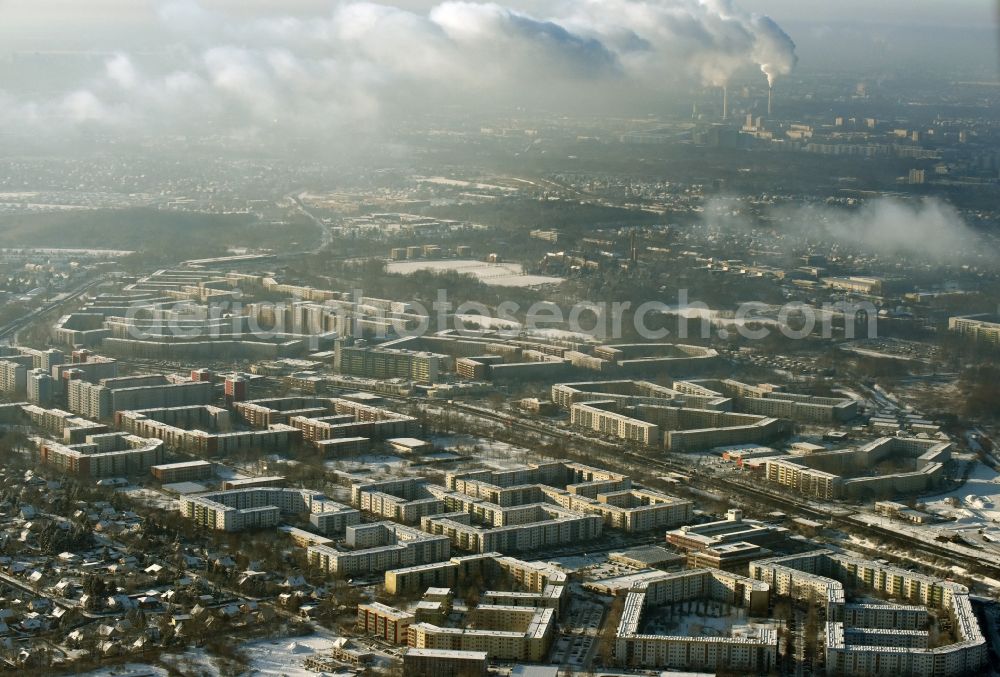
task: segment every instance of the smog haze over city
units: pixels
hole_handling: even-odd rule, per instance
[[[0,672],[97,677],[383,675],[406,677],[565,677],[576,675],[1000,676],[1000,4],[986,0],[133,0],[0,0]]]

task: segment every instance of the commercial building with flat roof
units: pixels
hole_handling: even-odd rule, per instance
[[[235,478],[224,480],[222,484],[222,489],[227,491],[231,490],[270,487],[280,487],[286,484],[287,480],[284,476],[278,475],[271,475],[269,476],[260,476],[240,478]]]
[[[688,554],[688,565],[694,568],[715,568],[730,571],[745,573],[750,562],[772,555],[772,551],[759,545],[742,541],[730,543],[726,543],[697,550],[691,550]]]
[[[684,526],[672,531],[667,532],[667,541],[677,547],[687,550],[698,550],[734,542],[748,542],[760,545],[770,545],[779,543],[789,537],[788,530],[783,527],[771,525],[754,520],[744,520],[742,511],[738,509],[729,509],[725,519],[701,524]]]
[[[771,552],[766,546],[775,546],[787,540],[790,535],[786,528],[751,520],[744,520],[739,509],[730,509],[725,520],[686,526],[667,532],[666,539],[668,543],[687,552],[689,565],[695,567],[711,567],[731,571],[745,572],[747,566],[750,561],[768,556]]]
[[[205,461],[197,460],[157,465],[150,469],[153,477],[162,484],[193,481],[214,477],[215,464]]]
[[[718,353],[713,349],[699,346],[665,343],[637,343],[629,344],[601,345],[593,349],[594,356],[612,363],[620,370],[631,373],[641,373],[646,374],[656,371],[663,370],[675,376],[707,368],[718,359]]]
[[[665,569],[683,566],[686,561],[686,557],[658,546],[642,546],[619,552],[609,553],[609,561],[625,565],[635,569],[658,568]]]

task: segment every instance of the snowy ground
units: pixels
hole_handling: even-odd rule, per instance
[[[554,564],[567,571],[576,571],[587,568],[601,565],[606,563],[608,559],[606,552],[598,552],[600,553],[590,554],[561,556],[545,559],[536,560],[546,564]],[[595,544],[595,548],[599,548],[599,544]]]
[[[275,640],[262,640],[245,644],[242,647],[249,659],[251,668],[249,674],[262,677],[315,677],[316,673],[305,669],[302,665],[304,660],[316,654],[328,653],[333,647],[334,638],[323,636],[312,636],[300,638],[283,638]]]
[[[477,327],[484,329],[499,330],[509,330],[514,337],[522,328],[522,324],[515,321],[491,317],[478,314],[466,314],[458,313],[454,316],[465,325],[459,329],[471,329]]]
[[[479,190],[495,190],[510,193],[517,192],[517,188],[473,181],[453,179],[437,176],[417,179],[417,183],[426,183],[452,187]]]
[[[470,457],[484,465],[498,469],[505,469],[545,460],[530,450],[494,440],[470,435],[444,435],[430,438],[430,440],[439,451],[410,458],[386,454],[370,454],[354,457],[327,461],[325,465],[329,469],[361,474],[397,473],[414,461],[425,460],[445,460]]]
[[[927,511],[941,516],[957,518],[951,528],[959,528],[980,523],[1000,523],[1000,474],[981,463],[976,463],[967,483],[960,488],[949,493],[925,497],[920,500],[925,503]],[[953,507],[947,499],[955,499],[958,504]]]
[[[397,471],[409,465],[409,460],[395,455],[381,454],[369,454],[353,457],[326,461],[324,465],[331,470],[341,470],[349,472],[376,472],[382,470],[388,471],[393,470]]]
[[[419,458],[422,461],[430,462],[439,461],[452,461],[461,459],[463,456],[459,454],[441,451],[442,452],[436,452],[421,454]]]
[[[771,625],[770,623],[749,623],[745,609],[714,601],[701,600],[652,608],[644,613],[642,631],[651,634],[697,637],[702,636],[731,637],[731,636],[750,637],[759,636],[760,630]]]
[[[392,262],[387,267],[388,273],[408,275],[420,270],[428,270],[436,272],[456,271],[461,274],[468,274],[491,286],[516,287],[529,287],[552,284],[561,284],[565,279],[557,277],[525,274],[522,265],[514,263],[489,263],[473,260],[431,260],[427,261],[414,261]]]
[[[663,315],[682,318],[686,320],[701,319],[713,327],[738,328],[751,323],[773,329],[779,329],[790,324],[782,314],[785,306],[762,304],[754,302],[737,303],[733,310],[703,308],[697,303],[689,305],[679,305],[663,311]],[[813,306],[805,306],[819,327],[824,323],[829,323],[836,314],[827,309]],[[794,326],[795,313],[791,313],[792,321]],[[738,311],[743,308],[747,309],[741,315]]]
[[[576,332],[553,328],[536,328],[527,330],[528,334],[550,339],[583,342],[599,342],[595,337],[590,334],[582,332]]]
[[[149,488],[132,485],[118,489],[117,491],[128,496],[133,499],[155,508],[167,510],[172,510],[176,509],[178,504],[176,498],[159,491]]]
[[[469,456],[486,465],[500,469],[506,469],[538,461],[545,460],[527,449],[519,447],[495,440],[467,435],[432,436],[431,440],[436,448]]]
[[[249,663],[249,669],[243,674],[254,677],[315,677],[317,673],[305,669],[302,664],[307,658],[319,654],[328,654],[333,646],[335,637],[323,633],[306,637],[255,640],[241,645]],[[221,673],[209,653],[199,649],[191,649],[181,653],[164,655],[163,662],[185,675],[214,677]],[[82,674],[86,677],[165,677],[170,673],[162,667],[135,662],[101,669]]]

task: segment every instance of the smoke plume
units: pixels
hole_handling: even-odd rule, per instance
[[[756,16],[753,20],[757,30],[757,38],[754,50],[754,57],[767,79],[769,87],[773,87],[778,77],[788,75],[796,64],[795,44],[789,36],[770,18],[766,16]]]
[[[530,104],[534,95],[573,101],[611,84],[661,91],[677,85],[725,85],[740,68],[758,66],[771,80],[790,71],[796,60],[793,41],[769,18],[743,12],[728,0],[573,0],[556,6],[552,17],[538,17],[493,3],[446,1],[424,14],[368,2],[337,2],[326,14],[258,17],[225,14],[207,9],[194,0],[176,0],[158,5],[158,43],[142,55],[112,49],[103,69],[64,93],[28,97],[0,91],[0,123],[30,135],[63,124],[121,132],[202,131],[213,126],[266,135],[282,132],[309,134],[340,127],[362,128],[386,113],[462,102]]]
[[[824,237],[865,250],[887,255],[900,255],[916,257],[924,260],[945,261],[968,260],[968,256],[981,249],[983,244],[981,236],[969,226],[953,206],[939,199],[929,199],[914,203],[885,198],[869,202],[854,212],[834,208],[801,210],[798,217],[802,226]]]
[[[819,243],[835,245],[845,251],[942,263],[969,263],[977,261],[994,266],[997,260],[995,246],[987,242],[983,234],[972,228],[950,203],[934,198],[917,201],[907,201],[891,198],[882,198],[867,202],[856,208],[829,205],[765,208],[761,214],[780,236],[802,243]],[[761,222],[743,208],[738,200],[714,199],[705,206],[705,224],[734,233],[751,233],[760,228]]]

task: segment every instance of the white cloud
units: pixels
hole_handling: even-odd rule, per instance
[[[117,52],[93,78],[53,101],[21,102],[1,113],[9,126],[27,125],[40,118],[124,126],[134,129],[190,129],[212,124],[287,128],[291,132],[313,132],[371,122],[380,105],[398,108],[452,101],[526,100],[554,92],[584,94],[595,85],[623,82],[661,88],[675,82],[723,84],[741,67],[756,64],[771,78],[788,72],[794,63],[794,45],[773,21],[741,12],[728,0],[580,0],[557,7],[556,16],[540,19],[495,3],[447,1],[421,13],[369,2],[342,2],[319,14],[237,18],[191,0],[175,0],[157,5],[157,16],[173,42],[159,62]]]

